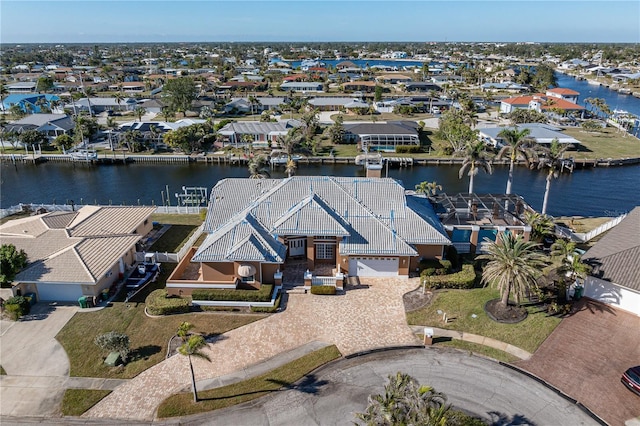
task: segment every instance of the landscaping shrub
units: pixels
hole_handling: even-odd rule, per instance
[[[192,294],[192,300],[213,301],[237,301],[260,302],[266,302],[271,301],[271,297],[274,285],[262,284],[259,290],[246,290],[218,289],[194,290]]]
[[[311,294],[324,295],[335,295],[336,293],[336,287],[327,285],[319,285],[315,286],[311,286]]]
[[[279,308],[280,302],[281,304],[282,291],[281,291],[276,299],[273,307],[263,307],[253,306],[251,307],[251,311],[257,313],[276,313]]]
[[[25,315],[29,314],[31,305],[30,306],[30,301],[28,298],[21,296],[14,296],[5,301],[5,311],[7,312],[11,319],[16,320]]]
[[[395,152],[398,153],[421,153],[422,151],[422,147],[417,145],[398,145],[400,146],[396,146]]]
[[[186,298],[176,297],[168,297],[166,289],[157,289],[150,293],[147,297],[145,301],[147,312],[151,315],[166,315],[189,312],[190,301]]]
[[[468,289],[473,287],[476,277],[476,273],[472,264],[464,264],[460,272],[446,275],[437,275],[429,276],[421,274],[421,283],[425,285],[429,289],[449,288],[458,289]]]
[[[123,362],[126,363],[130,350],[130,340],[128,335],[114,331],[113,331],[96,336],[94,343],[102,349],[111,352],[118,352]]]
[[[448,260],[428,259],[423,259],[419,261],[418,267],[421,272],[421,276],[443,275],[449,273],[452,268],[452,262]]]

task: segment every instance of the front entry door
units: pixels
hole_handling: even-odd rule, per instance
[[[289,257],[303,256],[307,255],[306,254],[306,237],[302,238],[290,239],[288,240],[289,250]]]

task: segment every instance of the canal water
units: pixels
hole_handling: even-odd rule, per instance
[[[175,194],[183,191],[181,186],[199,186],[212,188],[218,180],[229,177],[249,177],[247,168],[242,166],[196,164],[164,165],[131,164],[125,165],[101,165],[46,163],[38,165],[13,165],[3,164],[0,170],[0,209],[21,203],[68,203],[70,199],[77,203],[162,205],[168,189],[171,206],[176,204]],[[576,170],[571,174],[565,173],[552,181],[548,211],[552,215],[613,216],[630,210],[640,203],[640,165]],[[407,168],[390,168],[387,176],[400,180],[406,189],[412,189],[421,181],[437,181],[447,193],[467,192],[468,186],[468,177],[458,178],[458,166],[414,166]],[[519,166],[515,171],[513,192],[524,197],[527,203],[537,210],[541,209],[545,186],[545,172],[536,170],[532,171]],[[297,175],[352,176],[364,176],[362,167],[351,165],[311,165],[299,164]],[[475,179],[475,192],[500,194],[505,192],[508,168],[498,165],[491,176],[480,172]],[[275,178],[285,177],[283,169],[272,171]]]

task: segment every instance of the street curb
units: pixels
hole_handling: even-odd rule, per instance
[[[408,345],[406,346],[396,346],[377,348],[372,349],[358,352],[344,356],[343,355],[343,359],[350,359],[371,354],[376,353],[389,351],[411,349],[423,349],[426,347],[423,345]]]

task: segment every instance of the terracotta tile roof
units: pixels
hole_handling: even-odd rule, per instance
[[[504,99],[501,102],[513,105],[529,105],[530,102],[537,98],[542,102],[541,109],[546,110],[544,109],[558,108],[566,110],[581,110],[585,108],[583,107],[563,99],[547,96],[540,94],[533,95],[521,96]]]
[[[593,266],[592,276],[635,290],[640,292],[640,206],[634,208],[620,223],[610,230],[590,249],[583,255],[582,260]]]
[[[555,88],[547,90],[547,92],[558,93],[556,94],[567,95],[580,95],[580,93],[571,89],[565,88]]]

